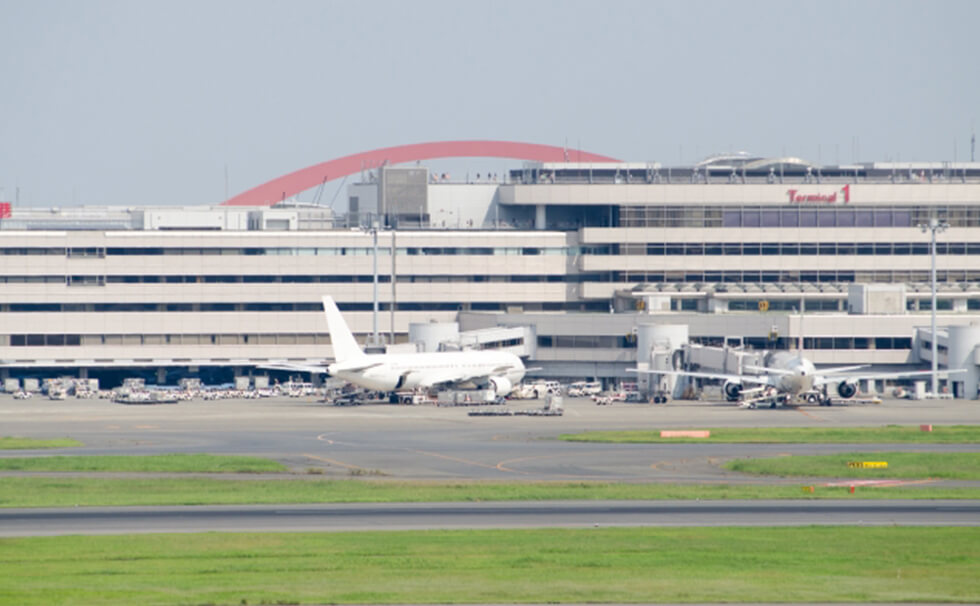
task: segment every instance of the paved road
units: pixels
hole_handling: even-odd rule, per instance
[[[980,526],[980,502],[944,501],[616,501],[605,502],[577,501],[572,502],[460,503],[305,505],[29,509],[0,510],[0,536],[228,531],[319,531],[620,526],[701,526],[724,525],[760,526],[787,525],[883,525]]]
[[[567,400],[564,417],[469,417],[465,408],[381,406],[339,408],[301,400],[256,400],[185,403],[161,406],[125,406],[103,401],[16,401],[4,395],[0,399],[1,434],[34,437],[72,436],[86,443],[83,448],[65,451],[75,454],[151,454],[177,452],[205,452],[221,454],[251,454],[279,459],[301,474],[313,469],[329,478],[368,473],[403,479],[454,480],[588,480],[691,482],[739,482],[743,477],[720,470],[719,463],[732,457],[890,450],[888,445],[762,445],[684,444],[622,445],[571,443],[554,439],[560,434],[591,429],[828,426],[977,423],[977,403],[958,401],[889,401],[884,404],[825,408],[742,410],[726,404],[678,403],[665,406],[635,405],[596,407],[587,400]],[[978,445],[902,445],[901,450],[976,451]],[[53,451],[4,451],[1,456],[57,453]],[[512,403],[510,408],[533,407],[536,403]]]

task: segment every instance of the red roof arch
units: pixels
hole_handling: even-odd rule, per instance
[[[507,158],[543,162],[620,162],[613,158],[579,150],[538,144],[501,141],[471,140],[422,143],[383,148],[342,157],[304,168],[264,183],[226,200],[222,205],[237,206],[269,206],[326,182],[354,174],[367,168],[440,158],[471,157]]]

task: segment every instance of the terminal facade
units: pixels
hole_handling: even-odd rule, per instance
[[[176,207],[30,209],[14,206],[0,222],[0,377],[76,375],[101,378],[108,385],[121,376],[145,375],[151,382],[172,383],[185,375],[223,382],[279,362],[315,364],[332,358],[320,296],[333,295],[357,336],[405,349],[414,325],[457,323],[464,336],[441,346],[467,346],[465,331],[498,329],[499,340],[475,339],[479,347],[505,347],[525,356],[543,377],[621,382],[648,352],[637,352],[637,332],[650,325],[686,325],[692,343],[760,349],[803,349],[816,364],[870,364],[876,371],[928,369],[931,344],[931,235],[919,228],[935,218],[949,227],[937,236],[937,334],[941,366],[974,365],[950,386],[959,396],[975,398],[980,349],[970,341],[980,325],[980,163],[919,162],[817,165],[795,158],[762,158],[737,153],[686,166],[614,162],[527,162],[505,174],[449,176],[419,166],[366,169],[337,208],[287,201],[276,204]],[[951,346],[963,360],[948,360]]]

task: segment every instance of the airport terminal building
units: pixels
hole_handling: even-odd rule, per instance
[[[385,165],[363,168],[338,207],[281,200],[211,206],[41,209],[6,205],[0,213],[0,378],[75,374],[113,382],[121,373],[167,384],[189,374],[220,383],[279,362],[320,364],[332,356],[319,298],[332,294],[357,335],[404,349],[412,335],[455,322],[463,333],[441,346],[505,347],[525,356],[543,377],[631,380],[626,370],[649,354],[637,351],[637,335],[645,326],[686,325],[691,343],[789,350],[800,336],[808,357],[819,364],[871,364],[877,370],[926,369],[931,345],[931,232],[920,228],[934,220],[949,227],[937,233],[936,261],[939,362],[970,370],[952,385],[958,396],[976,397],[980,345],[980,163],[904,162],[816,165],[797,158],[760,158],[742,154],[711,157],[695,165],[584,161],[567,154],[558,161],[523,162],[506,174],[473,175],[455,179],[419,166]]]

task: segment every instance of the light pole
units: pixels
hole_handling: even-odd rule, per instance
[[[370,216],[370,223],[365,229],[362,225],[362,230],[369,232],[372,236],[373,246],[373,331],[367,347],[373,350],[380,347],[380,339],[378,329],[378,314],[379,310],[378,293],[378,231],[379,227],[373,212]]]
[[[936,267],[937,255],[937,233],[941,233],[949,227],[948,223],[939,221],[936,217],[930,219],[928,224],[918,224],[922,232],[931,231],[931,339],[932,361],[931,386],[933,397],[938,397],[938,342],[936,314],[937,310],[937,271]]]

